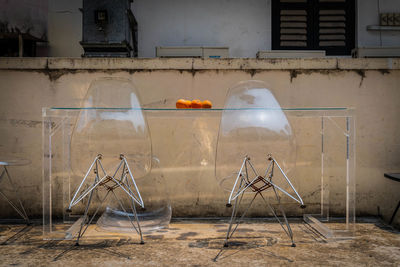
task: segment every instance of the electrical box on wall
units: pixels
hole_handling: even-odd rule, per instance
[[[132,0],[83,0],[82,16],[83,24],[81,44],[84,50],[84,57],[137,57],[137,22],[131,10],[131,6]]]

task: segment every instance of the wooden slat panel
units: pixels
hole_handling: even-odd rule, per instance
[[[325,46],[342,47],[346,46],[346,40],[345,31],[346,23],[345,10],[336,9],[334,10],[324,9],[319,11],[319,17],[318,15],[319,25],[319,33],[318,38],[319,42],[319,46]],[[330,2],[329,0],[324,2]]]
[[[283,21],[290,21],[303,22],[307,21],[307,17],[305,16],[281,16],[280,20]]]
[[[320,10],[319,13],[321,15],[345,15],[345,10]]]
[[[301,47],[305,47],[307,46],[307,42],[295,41],[289,42],[291,41],[281,41],[280,44],[281,46],[296,47],[296,46]]]
[[[288,28],[281,28],[280,31],[281,34],[306,34],[307,32],[307,30],[302,28],[296,28],[292,29]]]
[[[319,19],[321,21],[346,21],[346,20],[345,16],[320,16]]]
[[[320,35],[319,38],[321,40],[345,40],[345,36],[343,35]]]
[[[283,28],[305,28],[307,27],[306,23],[294,22],[284,22],[280,24],[280,27]]]
[[[307,47],[307,11],[304,9],[295,9],[291,10],[285,9],[280,11],[280,18],[279,16],[280,26],[279,33],[280,46],[293,47]],[[294,0],[288,1],[281,0],[280,2],[285,3],[295,3],[296,6],[299,3],[307,3],[307,0],[303,1],[298,1]]]
[[[280,0],[281,3],[305,3],[308,1],[306,0]]]
[[[318,26],[323,27],[331,28],[336,27],[343,27],[343,28],[345,27],[345,23],[341,22],[322,22],[318,24],[320,25]]]
[[[344,46],[346,45],[345,42],[346,41],[320,41],[319,44],[319,46]]]
[[[296,40],[294,41],[301,40],[307,40],[307,36],[305,35],[281,35],[280,39],[283,40]]]
[[[343,33],[343,34],[345,33],[345,29],[343,28],[320,28],[319,31],[320,34],[338,34]]]
[[[282,15],[307,15],[307,11],[305,10],[281,10],[280,13]]]

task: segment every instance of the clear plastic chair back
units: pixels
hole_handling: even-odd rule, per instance
[[[152,144],[148,124],[142,109],[136,88],[129,80],[118,78],[101,78],[91,83],[79,112],[71,137],[71,165],[74,176],[71,182],[71,193],[75,192],[96,156],[101,154],[101,165],[96,162],[95,166],[104,169],[107,175],[120,179],[124,173],[128,175],[127,169],[118,168],[121,163],[120,153],[124,155],[144,203],[144,209],[136,204],[136,211],[143,231],[147,232],[168,226],[171,218],[171,207],[164,177],[157,158],[152,155]],[[101,206],[99,214],[102,214],[97,223],[100,228],[109,232],[133,232],[131,221],[136,218],[128,207],[132,208],[132,198],[120,188],[116,187],[112,190],[106,190],[115,184],[103,182],[98,187],[92,200],[93,204],[88,212],[93,213],[97,207]],[[83,214],[88,196],[73,207],[72,214]],[[84,190],[93,184],[93,172],[89,172],[89,177],[80,191]],[[104,174],[102,170],[98,169],[100,177]]]
[[[253,166],[260,175],[264,175],[268,163],[268,154],[271,154],[279,163],[285,172],[289,175],[294,168],[296,153],[295,139],[293,134],[292,129],[287,117],[273,94],[265,83],[261,81],[250,80],[242,82],[233,87],[228,91],[224,108],[221,119],[217,143],[215,167],[215,176],[220,185],[226,190],[231,191],[243,161],[246,156],[250,157]]]
[[[84,100],[72,134],[71,147],[71,166],[74,173],[79,176],[85,175],[91,163],[98,154],[102,154],[102,163],[104,168],[110,172],[117,167],[120,161],[119,155],[124,154],[134,175],[135,179],[142,177],[150,172],[152,152],[150,135],[147,122],[141,108],[136,88],[129,80],[118,78],[102,78],[91,83]]]

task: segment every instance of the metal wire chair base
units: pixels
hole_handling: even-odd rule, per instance
[[[232,206],[231,202],[234,200],[233,208],[229,225],[224,243],[224,248],[229,246],[228,240],[232,237],[248,211],[254,202],[257,196],[261,197],[266,205],[272,213],[290,239],[293,247],[297,246],[294,241],[292,229],[291,228],[281,204],[280,197],[277,191],[280,191],[287,195],[299,203],[301,208],[305,208],[305,206],[302,199],[290,181],[290,180],[274,158],[269,154],[267,158],[270,162],[264,176],[259,175],[253,166],[249,157],[245,157],[231,192],[227,205],[228,208]],[[279,170],[295,193],[296,194],[292,195],[272,181],[274,174],[274,167],[277,166]],[[271,187],[273,191],[278,204],[279,209],[283,218],[283,222],[278,216],[276,211],[269,202],[268,199],[263,196],[263,192]],[[245,192],[250,190],[255,193],[252,199],[239,218],[238,217],[238,211]],[[250,179],[250,172],[254,173],[254,178]]]
[[[111,196],[115,199],[128,218],[131,224],[133,229],[137,232],[140,237],[140,244],[144,244],[143,237],[138,216],[136,210],[135,203],[144,208],[144,204],[138,188],[132,174],[125,156],[121,154],[118,158],[121,160],[113,175],[108,175],[104,169],[101,162],[102,156],[100,153],[94,160],[88,170],[80,185],[76,191],[68,207],[67,212],[72,212],[72,207],[74,206],[88,196],[88,200],[85,206],[85,210],[81,220],[80,227],[76,241],[76,245],[79,245],[80,240],[99,211],[108,197]],[[106,191],[105,196],[99,200],[100,203],[92,216],[88,217],[88,213],[93,197],[93,191],[103,189]],[[130,205],[135,221],[133,221],[123,204],[121,200],[114,191],[120,189],[128,195],[131,200]],[[94,182],[87,189],[80,192],[80,190],[93,169],[95,175]],[[103,174],[100,178],[99,174],[100,170]]]

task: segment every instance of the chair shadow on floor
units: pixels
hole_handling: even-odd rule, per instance
[[[60,260],[65,257],[70,253],[78,251],[84,251],[85,255],[93,253],[93,252],[106,254],[109,256],[113,256],[119,258],[131,260],[130,256],[126,254],[119,251],[122,245],[135,244],[139,245],[141,243],[132,241],[128,239],[121,239],[119,240],[103,240],[99,242],[95,243],[87,244],[81,244],[77,246],[74,242],[70,241],[60,240],[53,240],[43,243],[44,241],[41,242],[34,247],[24,251],[19,254],[22,255],[26,255],[31,254],[40,249],[50,250],[58,253],[53,257],[53,262]]]
[[[214,242],[209,242],[207,245],[203,244],[203,247],[207,246],[208,248],[212,249],[220,249],[216,256],[212,260],[215,262],[231,257],[241,252],[250,250],[254,250],[279,260],[283,260],[289,263],[293,262],[293,260],[287,257],[279,255],[275,252],[268,249],[278,244],[278,239],[274,237],[270,236],[264,236],[261,232],[259,237],[248,237],[244,236],[240,237],[236,237],[231,242],[230,240],[227,247],[221,247],[222,242],[220,238]],[[296,241],[300,244],[309,243],[327,243],[326,239],[309,225],[305,223],[299,223],[296,228],[300,229],[304,236],[304,240],[300,240]],[[284,246],[291,247],[290,243],[282,243],[278,245]]]
[[[235,237],[233,241],[228,241],[228,246],[226,247],[220,245],[223,244],[223,241],[219,240],[218,244],[215,244],[215,249],[219,249],[218,253],[211,261],[217,262],[222,260],[227,259],[242,252],[247,251],[245,252],[253,251],[254,257],[256,257],[256,252],[273,257],[279,260],[283,260],[289,263],[293,262],[293,260],[289,258],[276,254],[278,253],[273,252],[268,249],[274,246],[278,243],[276,238],[270,237],[258,237],[254,238],[244,237]],[[289,244],[281,245],[291,247],[291,244],[287,243]]]

